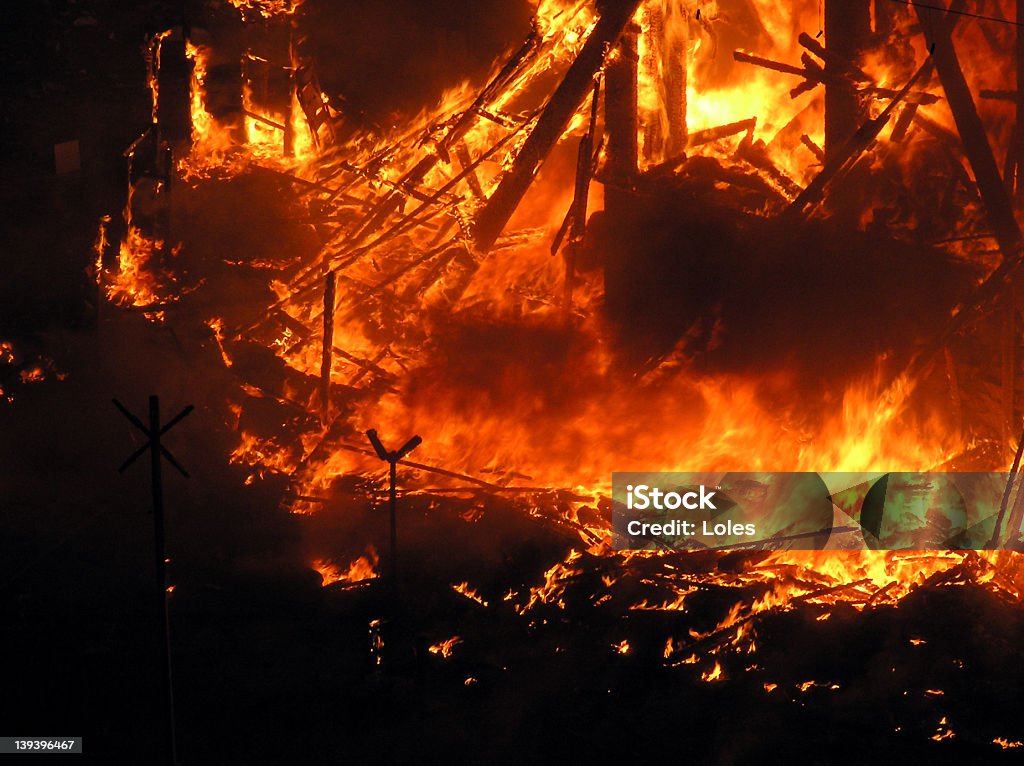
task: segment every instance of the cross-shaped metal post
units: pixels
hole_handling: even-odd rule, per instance
[[[156,596],[162,642],[162,662],[161,683],[165,708],[164,733],[166,742],[165,759],[169,766],[176,766],[176,743],[167,595],[164,517],[162,479],[162,458],[167,460],[187,479],[190,475],[161,443],[160,438],[192,412],[194,408],[191,404],[161,427],[158,396],[152,394],[149,398],[149,423],[148,427],[115,398],[112,402],[124,416],[147,437],[148,441],[124,461],[117,471],[123,472],[148,450],[151,457],[151,482],[154,523],[154,558],[156,573]]]
[[[387,451],[380,440],[375,429],[369,429],[366,434],[378,457],[389,464],[389,495],[390,517],[390,569],[392,584],[397,586],[398,577],[397,554],[396,490],[396,464],[405,457],[423,441],[419,435],[412,436],[401,448],[392,452]]]

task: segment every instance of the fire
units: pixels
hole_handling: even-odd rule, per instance
[[[244,19],[273,19],[277,17],[294,15],[302,4],[303,0],[228,0],[232,6],[239,10]]]
[[[462,643],[462,639],[458,636],[454,636],[450,638],[431,645],[428,649],[430,653],[438,655],[445,659],[451,657],[454,651],[455,646]]]
[[[190,105],[193,145],[189,156],[178,159],[177,166],[184,179],[200,177],[211,168],[226,163],[233,144],[230,131],[219,124],[206,108],[206,79],[211,52],[208,47],[194,44],[191,40],[186,42],[186,54],[193,65]]]
[[[569,551],[564,561],[556,564],[547,570],[544,574],[544,584],[531,588],[529,598],[525,605],[517,605],[515,610],[521,613],[528,611],[538,604],[554,604],[564,609],[564,602],[561,598],[566,586],[566,580],[581,572],[572,565],[581,557],[580,553],[574,549]]]
[[[323,587],[338,582],[343,582],[353,584],[364,582],[379,576],[376,568],[379,562],[378,554],[373,546],[368,546],[365,554],[355,559],[349,564],[347,569],[343,570],[329,560],[319,559],[312,562],[312,568],[321,574]]]
[[[215,181],[213,169],[232,175],[255,165],[292,175],[304,203],[330,193],[332,219],[340,221],[316,259],[268,283],[274,301],[258,313],[283,319],[260,336],[217,316],[207,318],[226,366],[232,366],[227,344],[238,337],[263,342],[297,375],[318,380],[323,362],[324,273],[332,269],[339,280],[328,380],[345,388],[345,432],[424,433],[411,490],[425,487],[423,473],[451,488],[474,486],[495,494],[515,491],[524,512],[555,517],[575,529],[581,539],[530,588],[504,596],[520,615],[542,606],[564,609],[567,590],[595,557],[621,573],[657,554],[633,557],[612,552],[604,508],[612,470],[788,470],[865,472],[941,468],[973,445],[917,379],[891,378],[891,359],[879,357],[872,375],[834,383],[820,401],[809,398],[795,372],[735,373],[697,369],[683,340],[673,352],[638,371],[620,369],[602,313],[603,287],[599,270],[577,274],[570,307],[563,306],[564,263],[549,250],[572,197],[571,183],[541,174],[492,253],[478,253],[471,242],[474,217],[508,175],[550,95],[545,78],[566,71],[599,20],[591,2],[540,0],[533,29],[516,57],[495,64],[489,87],[466,81],[447,89],[439,104],[382,135],[367,131],[320,150],[293,95],[283,111],[259,103],[251,84],[244,87],[245,139],[238,139],[208,112],[204,94],[211,50],[191,42],[193,145],[176,169],[187,189]],[[666,147],[682,95],[687,135],[746,120],[742,139],[728,136],[684,148],[687,155],[777,186],[806,184],[821,168],[813,149],[823,145],[821,83],[789,98],[794,75],[742,62],[726,68],[715,30],[733,23],[715,2],[695,8],[670,0],[650,0],[637,11],[641,170],[682,156]],[[1019,600],[1019,566],[1010,553],[773,552],[739,572],[710,571],[689,578],[664,570],[665,589],[627,608],[685,612],[688,598],[701,586],[772,585],[763,595],[736,602],[714,629],[665,646],[666,657],[696,657],[700,640],[755,651],[752,628],[758,617],[808,604],[823,607],[846,601],[857,609],[897,602],[938,574],[953,572]],[[324,496],[346,476],[380,477],[380,463],[352,437],[327,436],[330,423],[320,423],[317,393],[286,397],[318,418],[294,444],[242,430],[231,461],[251,467],[250,481],[269,472],[291,475],[296,496]],[[156,319],[182,292],[166,275],[181,244],[163,241],[132,221],[130,198],[116,272],[105,282],[107,297],[120,305],[146,309]],[[817,5],[752,2],[757,30],[739,29],[751,55],[795,67],[808,52],[799,35],[818,32]],[[870,55],[858,63],[878,89],[905,83],[914,64]],[[299,2],[234,0],[242,15],[268,25],[296,13]],[[313,563],[326,583],[375,577],[375,551],[343,571],[327,559]],[[560,141],[575,142],[590,123],[589,95],[570,117]],[[945,103],[919,97],[921,117],[954,129]],[[774,174],[741,158],[740,145],[761,142]],[[598,152],[590,204],[600,207],[605,153]],[[450,587],[484,607],[489,604],[467,581]],[[957,254],[980,262],[982,246],[958,245]],[[605,574],[601,605],[611,600],[615,577]],[[285,156],[285,133],[295,136],[294,157]],[[880,155],[893,147],[884,133],[876,141]],[[573,499],[552,502],[549,487]],[[909,145],[901,162],[912,163],[916,148]],[[783,188],[780,205],[793,196]]]
[[[1003,749],[1013,749],[1024,746],[1024,742],[1014,740],[1010,740],[1001,737],[997,737],[991,741],[992,743],[998,745]]]
[[[934,733],[930,738],[935,741],[941,741],[953,739],[956,735],[952,728],[948,724],[945,716],[940,719],[935,735]]]
[[[724,672],[720,663],[716,660],[712,669],[701,674],[701,680],[710,683],[725,680]]]
[[[465,581],[460,583],[451,585],[452,590],[484,607],[488,607],[488,602],[473,588]]]

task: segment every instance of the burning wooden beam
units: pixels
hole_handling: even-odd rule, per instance
[[[600,4],[601,15],[585,44],[546,106],[535,127],[521,149],[511,167],[478,215],[473,228],[474,245],[477,249],[485,252],[491,249],[528,189],[541,165],[561,137],[573,116],[591,89],[594,75],[604,62],[606,50],[617,42],[640,4],[640,0],[605,0]]]
[[[605,75],[605,93],[606,159],[604,172],[612,187],[630,187],[638,172],[638,26],[630,23],[621,36],[614,56],[608,64]]]
[[[849,76],[849,66],[844,62],[857,62],[871,35],[870,20],[870,0],[824,0],[824,27],[827,55],[825,62],[825,72],[828,77],[825,98],[825,147],[826,163],[833,161],[867,117],[866,109],[853,81]]]
[[[827,49],[816,40],[806,33],[799,33],[798,42],[806,49],[828,64],[832,64],[836,69],[841,71],[858,82],[867,83],[873,83],[874,79],[853,62],[843,58],[833,51]]]
[[[931,30],[932,59],[945,93],[993,230],[1005,260],[1018,259],[1021,240],[1021,232],[1014,215],[1011,199],[1004,185],[983,125],[979,116],[953,44],[949,14],[932,12],[928,9],[913,5],[923,28]]]
[[[819,162],[823,163],[825,159],[824,150],[810,138],[810,136],[805,133],[800,136],[801,142],[816,158]]]
[[[323,335],[321,373],[321,395],[322,421],[326,424],[329,418],[332,362],[336,283],[335,271],[329,271],[325,278],[323,324]]]
[[[696,147],[744,132],[752,134],[756,127],[757,117],[752,117],[746,119],[697,131],[689,135],[687,146]]]
[[[686,101],[687,71],[688,22],[681,4],[677,2],[670,5],[670,12],[666,20],[666,32],[662,41],[662,72],[665,101],[665,111],[668,123],[668,134],[666,138],[665,157],[670,158],[680,155],[687,148],[687,105]]]
[[[391,214],[401,207],[406,194],[411,194],[422,200],[430,197],[416,191],[417,187],[436,165],[439,160],[447,158],[452,147],[463,138],[479,117],[487,113],[486,108],[538,49],[539,41],[538,32],[534,29],[522,45],[478,96],[472,105],[459,118],[444,137],[435,144],[437,151],[427,154],[395,185],[395,190],[379,202],[352,235],[351,240],[358,244],[374,231],[381,227]]]
[[[784,214],[790,216],[804,212],[810,206],[815,205],[823,198],[828,187],[848,169],[877,137],[890,118],[892,113],[927,70],[930,63],[926,61],[876,118],[867,120],[846,140],[845,144],[830,157],[826,147],[825,154],[825,163],[823,169],[796,198]]]

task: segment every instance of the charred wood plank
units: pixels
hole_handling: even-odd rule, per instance
[[[806,69],[781,62],[754,55],[742,50],[736,49],[733,53],[733,58],[738,62],[750,64],[787,74],[794,75],[810,79],[813,77]]]
[[[473,228],[476,249],[486,252],[491,249],[531,184],[536,173],[563,133],[592,86],[594,76],[604,62],[606,50],[617,42],[640,4],[640,0],[606,0],[601,5],[601,15],[585,44],[546,106],[535,127],[521,149],[511,167],[478,215]]]
[[[464,173],[471,190],[477,198],[483,198],[485,195],[478,176],[475,171],[476,167],[473,162],[468,149],[464,142],[461,142],[456,145],[455,154]]]
[[[833,64],[848,76],[860,82],[869,83],[874,81],[872,77],[851,61],[840,56],[832,50],[827,49],[816,40],[803,31],[798,37],[798,42],[806,49],[828,64]]]
[[[820,162],[824,162],[825,156],[823,149],[816,144],[805,132],[800,137],[801,142],[816,158]]]

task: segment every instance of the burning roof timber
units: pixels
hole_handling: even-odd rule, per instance
[[[888,4],[864,25],[868,3],[826,3],[824,45],[816,35],[816,5],[748,2],[697,9],[667,0],[542,1],[524,41],[497,62],[488,80],[449,88],[439,105],[387,132],[360,126],[346,103],[320,89],[322,62],[302,23],[302,7],[248,4],[249,25],[261,30],[239,67],[228,66],[215,38],[197,29],[168,31],[153,41],[154,126],[129,149],[130,189],[118,253],[99,274],[109,298],[165,322],[202,322],[238,383],[230,398],[240,434],[234,460],[290,478],[289,508],[312,513],[355,477],[382,478],[360,432],[424,433],[422,456],[403,463],[408,491],[498,497],[574,537],[589,567],[664,567],[608,551],[607,482],[611,470],[654,460],[657,468],[871,470],[882,467],[1004,466],[1017,411],[1015,306],[1002,287],[1020,258],[1013,202],[994,159],[1007,143],[1005,100],[974,101],[963,70],[994,43],[960,17]],[[779,552],[765,566],[795,567],[808,584],[779,598],[848,597],[859,605],[878,604],[938,576],[999,583],[1007,598],[1019,599],[1015,560],[1006,555],[833,557]],[[578,565],[573,557],[519,606],[554,600]],[[1001,92],[1009,88],[993,72],[984,83]],[[678,594],[690,586],[665,569]],[[983,370],[970,388],[960,381]]]

